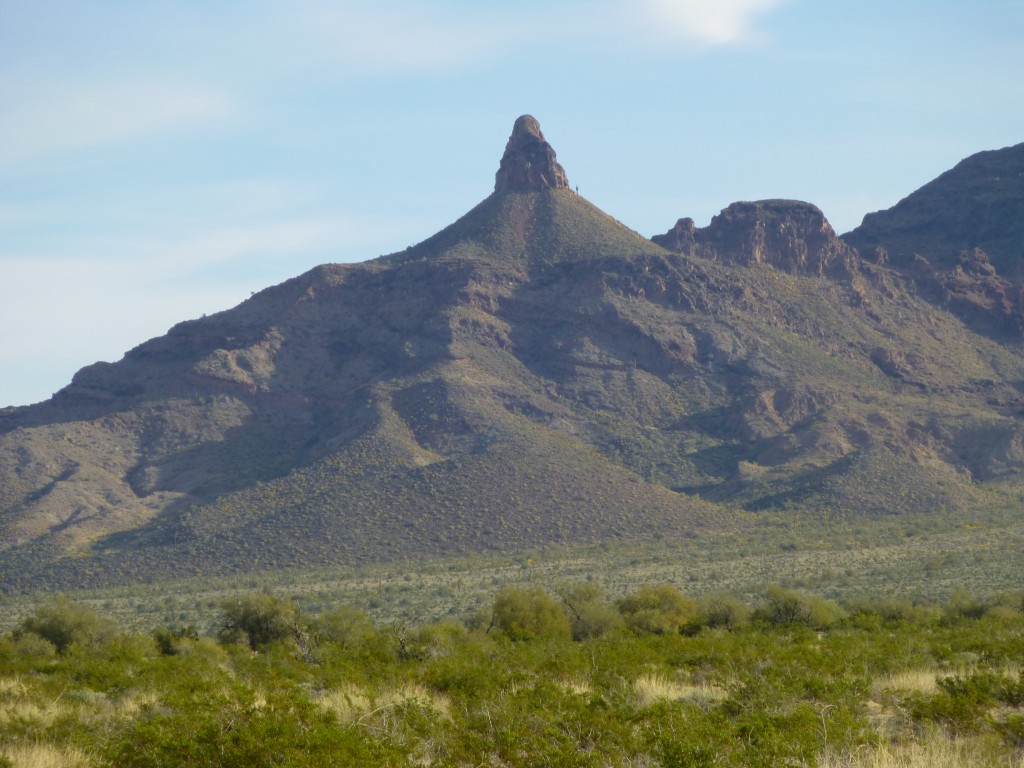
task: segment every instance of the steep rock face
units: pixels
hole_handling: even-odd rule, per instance
[[[787,200],[764,200],[753,202],[735,202],[714,217],[708,227],[697,229],[691,219],[681,219],[666,234],[653,237],[653,241],[670,250],[742,265],[766,264],[794,274],[826,274],[837,269],[848,270],[855,267],[859,259],[857,253],[839,238],[820,210],[809,203]]]
[[[537,120],[529,115],[523,115],[516,120],[496,175],[495,192],[527,192],[548,189],[567,189],[569,185],[565,171],[557,161],[555,151],[545,139]]]
[[[961,251],[957,256],[957,265],[952,269],[934,278],[940,282],[942,290],[941,299],[943,303],[972,326],[986,333],[1017,338],[1024,332],[1024,286],[1006,279],[997,273],[986,252],[979,248]]]
[[[961,251],[983,248],[998,273],[1017,280],[1024,270],[1024,143],[1010,147],[972,155],[887,210],[867,214],[860,226],[842,237],[865,254],[880,246],[886,250],[891,264],[903,268],[910,266],[915,254],[922,254],[939,270],[956,269]]]

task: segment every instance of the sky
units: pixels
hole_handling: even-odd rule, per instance
[[[116,361],[129,349],[185,320],[227,309],[257,291],[326,262],[358,262],[402,249],[440,230],[488,195],[515,117],[534,114],[579,193],[647,237],[664,232],[686,215],[702,226],[732,201],[771,198],[803,199],[819,206],[839,233],[851,230],[867,212],[887,208],[972,153],[1024,142],[1024,0],[527,0],[498,4],[453,0],[189,0],[134,2],[103,0],[0,0],[0,406],[39,402],[70,382],[75,370],[99,360]]]

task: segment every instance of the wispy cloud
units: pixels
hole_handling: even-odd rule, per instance
[[[395,0],[387,3],[348,2],[340,4],[307,6],[299,15],[314,56],[329,56],[337,68],[336,74],[369,76],[427,72],[472,67],[487,59],[498,59],[536,47],[558,46],[581,41],[615,41],[616,45],[645,45],[654,40],[700,46],[736,45],[757,39],[757,23],[787,0],[642,0],[641,4],[616,0],[571,0],[555,4],[530,4],[529,11],[472,5],[460,6],[444,3],[413,3]]]
[[[785,0],[645,0],[644,11],[657,36],[708,45],[722,45],[746,42],[754,36],[756,22],[763,16],[781,6]]]
[[[188,126],[207,124],[225,119],[236,110],[230,97],[208,86],[172,83],[141,79],[116,83],[99,83],[46,90],[26,98],[7,97],[5,115],[0,124],[0,165],[8,165],[56,152],[97,147],[145,137]]]
[[[444,70],[465,66],[504,52],[506,45],[516,37],[520,26],[510,13],[497,14],[477,8],[460,10],[449,5],[438,4],[349,2],[340,4],[310,6],[301,13],[305,32],[323,54],[334,60],[341,74],[390,74]]]

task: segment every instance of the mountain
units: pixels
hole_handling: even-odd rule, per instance
[[[1024,143],[1007,148],[975,154],[905,198],[892,208],[866,215],[861,225],[843,238],[862,253],[913,275],[920,289],[928,299],[955,312],[978,331],[1018,342],[1024,326]]]
[[[6,591],[133,582],[157,578],[578,543],[729,534],[762,509],[803,510],[868,518],[910,512],[958,513],[996,502],[1020,484],[1024,470],[1024,360],[1018,347],[968,329],[956,314],[924,297],[914,275],[862,255],[834,232],[817,207],[797,201],[734,203],[702,230],[686,219],[652,242],[577,196],[534,118],[517,119],[496,174],[494,193],[449,227],[404,251],[360,264],[327,264],[257,294],[233,309],[184,323],[128,352],[120,362],[89,365],[48,402],[0,411],[0,581]]]
[[[979,247],[987,253],[994,268],[1003,274],[1017,276],[1024,267],[1024,143],[1010,147],[972,155],[904,199],[891,209],[866,215],[861,225],[844,238],[863,252],[880,247],[886,250],[890,263],[908,267],[916,254],[925,256],[937,267],[952,268],[957,265],[959,252]]]

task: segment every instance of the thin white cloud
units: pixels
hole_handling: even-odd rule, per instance
[[[510,13],[498,17],[489,11],[460,12],[449,7],[442,8],[435,4],[390,3],[386,4],[351,2],[338,5],[318,5],[308,8],[302,15],[307,35],[318,47],[320,53],[333,60],[339,68],[338,74],[390,74],[454,69],[471,64],[503,51],[507,43],[517,36],[519,26]]]
[[[745,42],[754,36],[756,22],[767,13],[781,6],[785,0],[645,0],[647,18],[658,37],[687,41],[705,45],[724,45]]]
[[[139,80],[117,83],[100,83],[56,89],[22,98],[7,96],[4,116],[0,123],[0,167],[52,153],[102,146],[162,133],[172,129],[211,123],[225,119],[235,111],[232,102],[225,94],[206,86]]]
[[[641,4],[615,0],[570,0],[555,4],[531,4],[530,9],[474,6],[458,7],[443,3],[412,3],[399,0],[383,3],[351,2],[307,5],[298,15],[302,19],[299,37],[307,40],[308,48],[303,55],[332,62],[337,76],[370,76],[429,72],[472,67],[488,59],[505,57],[537,47],[542,48],[584,41],[614,41],[619,45],[645,45],[654,40],[698,46],[735,45],[758,39],[757,23],[787,0],[642,0]]]

